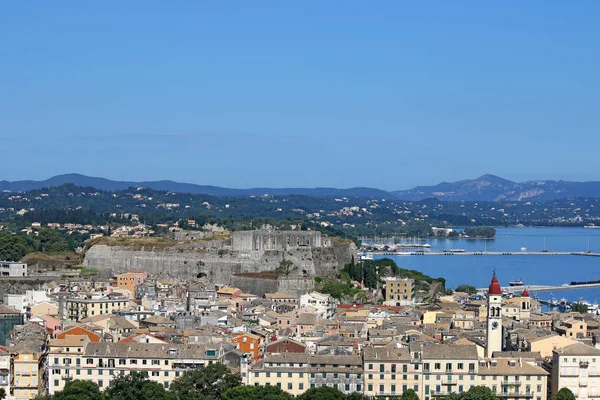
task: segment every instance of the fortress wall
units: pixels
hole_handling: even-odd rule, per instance
[[[233,274],[245,272],[262,272],[276,270],[283,259],[292,261],[295,269],[290,276],[334,276],[339,268],[350,261],[357,248],[353,245],[338,245],[334,242],[332,247],[293,247],[285,250],[249,251],[237,251],[225,246],[222,242],[218,245],[209,241],[192,245],[179,245],[163,248],[140,248],[121,246],[93,245],[87,252],[84,259],[84,265],[101,270],[101,276],[109,277],[133,269],[145,270],[152,276],[172,277],[182,279],[191,279],[204,272],[212,283],[229,284]]]

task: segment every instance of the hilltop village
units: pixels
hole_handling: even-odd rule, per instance
[[[524,288],[520,296],[505,297],[495,275],[490,277],[491,282],[485,296],[439,291],[423,292],[419,282],[401,272],[379,275],[374,288],[365,287],[365,279],[351,283],[366,293],[366,297],[336,298],[324,292],[317,280],[336,275],[356,250],[352,244],[340,251],[339,243],[316,232],[262,230],[236,233],[227,240],[201,240],[202,246],[187,251],[205,261],[185,264],[184,256],[173,256],[178,267],[155,254],[157,250],[131,250],[117,267],[108,268],[101,259],[94,262],[101,274],[86,278],[32,274],[27,263],[1,262],[0,267],[5,280],[36,280],[38,286],[4,294],[0,315],[0,386],[10,399],[25,399],[58,393],[74,380],[92,381],[101,391],[111,387],[116,377],[140,370],[166,389],[188,371],[213,364],[224,364],[248,386],[275,386],[295,397],[313,388],[328,386],[348,395],[356,392],[370,398],[393,398],[409,391],[426,400],[465,393],[474,387],[485,386],[498,398],[546,400],[566,387],[579,398],[599,397],[595,383],[600,374],[600,320],[593,314],[541,312],[541,306]],[[168,273],[187,265],[193,273]],[[278,271],[270,284],[254,285]],[[255,283],[241,287],[232,283],[247,281]],[[285,283],[295,282],[292,291]]]

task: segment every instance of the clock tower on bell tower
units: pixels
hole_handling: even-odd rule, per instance
[[[492,280],[488,290],[487,309],[488,314],[487,319],[486,353],[486,357],[492,357],[493,352],[502,351],[502,343],[503,339],[502,328],[502,297],[501,288],[494,272]]]

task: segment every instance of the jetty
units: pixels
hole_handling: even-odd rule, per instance
[[[547,251],[462,251],[452,250],[430,251],[417,250],[415,251],[406,252],[386,251],[368,251],[369,254],[377,255],[418,256],[568,256],[581,256],[600,257],[600,253],[594,252],[569,252]]]
[[[503,292],[509,292],[515,294],[519,294],[526,288],[529,292],[550,292],[566,290],[582,289],[591,288],[596,288],[600,287],[600,283],[591,283],[589,284],[576,284],[578,285],[564,284],[559,286],[545,285],[534,285],[512,286],[506,286],[501,288]],[[487,293],[488,289],[487,287],[485,288],[478,288],[477,290],[478,292]]]

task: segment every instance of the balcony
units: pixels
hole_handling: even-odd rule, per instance
[[[61,378],[64,380],[71,380],[74,378],[69,374],[64,374],[60,376],[62,377]]]
[[[587,397],[590,398],[600,398],[600,393],[588,393]]]
[[[533,392],[525,393],[518,392],[510,393],[506,392],[502,392],[498,393],[494,393],[494,396],[501,399],[522,398],[533,398],[534,396]]]
[[[453,392],[449,391],[441,391],[439,392],[431,391],[431,396],[434,397],[446,397],[451,396]]]
[[[447,379],[442,379],[442,381],[441,385],[444,386],[453,386],[458,384],[458,382],[454,379],[449,379],[445,378]]]
[[[588,368],[589,366],[589,362],[587,361],[581,361],[579,364],[580,368]]]
[[[581,381],[580,379],[579,383],[579,387],[587,387],[588,385],[587,381]]]

